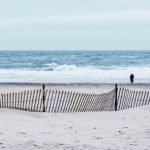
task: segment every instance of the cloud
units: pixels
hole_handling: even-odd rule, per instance
[[[148,21],[149,18],[150,20],[150,11],[144,11],[146,10],[140,11],[136,11],[138,10],[133,11],[133,10],[131,11],[125,11],[101,12],[85,14],[77,14],[63,15],[59,15],[37,16],[27,16],[20,18],[1,18],[0,21],[0,27],[10,27],[18,25],[18,26],[21,25],[27,26],[25,25],[42,24],[50,24],[67,23],[81,23],[100,22],[118,22],[122,21],[126,22],[131,21],[141,21],[143,20]]]

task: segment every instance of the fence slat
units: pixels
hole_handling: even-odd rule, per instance
[[[79,92],[75,93],[75,95],[72,100],[73,103],[72,103],[71,107],[70,112],[73,112],[73,108],[74,108],[75,101],[79,93],[77,93]]]
[[[135,91],[134,90],[134,94],[131,105],[131,108],[139,106],[138,105],[139,99],[141,95],[141,92]]]
[[[64,101],[64,106],[63,113],[67,113],[70,106],[71,97],[73,93],[72,91],[67,91],[66,94],[65,103]],[[58,100],[61,101],[61,99]]]
[[[78,107],[78,105],[80,98],[81,94],[79,92],[78,95],[76,99],[75,98],[74,106],[72,111],[75,112],[76,112],[76,107]]]
[[[102,108],[103,104],[104,104],[102,95],[95,95],[95,103],[93,104],[92,111],[102,111]]]
[[[63,113],[64,111],[64,103],[67,96],[67,91],[64,91],[63,95],[63,99],[60,101],[62,101],[60,107],[60,113]]]
[[[149,92],[148,90],[147,94],[144,105],[147,105],[148,98],[149,96]]]
[[[80,93],[80,97],[78,99],[78,103],[76,107],[75,112],[79,112],[79,109],[82,102],[82,98],[84,94],[82,93]]]
[[[81,112],[82,105],[83,103],[83,98],[84,100],[85,93],[82,93],[79,106],[78,108],[78,112]]]
[[[88,98],[88,94],[86,92],[85,97],[83,102],[82,111],[80,112],[85,112],[85,108],[87,99]]]
[[[145,100],[146,94],[147,92],[145,90],[143,97],[142,102],[141,100],[140,106],[143,106]]]
[[[138,107],[140,103],[141,98],[143,94],[143,91],[140,91],[138,96],[136,100],[135,98],[135,106],[132,105],[132,107]]]
[[[58,107],[57,112],[60,112],[61,108],[62,99],[64,96],[64,91],[61,91],[60,93],[59,100],[58,105],[57,103]]]

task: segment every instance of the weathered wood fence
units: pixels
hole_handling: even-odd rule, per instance
[[[22,110],[26,111],[39,112],[61,113],[81,112],[100,111],[115,111],[139,106],[146,105],[150,104],[150,95],[149,91],[133,91],[128,89],[122,88],[117,88],[117,84],[113,90],[107,93],[97,94],[91,94],[75,92],[71,91],[67,91],[51,89],[45,89],[45,85],[43,85],[43,89],[39,89],[30,91],[29,90],[21,92],[10,93],[0,94],[0,108],[9,108]]]
[[[97,94],[92,94],[82,93],[70,91],[57,90],[51,89],[46,89],[45,91],[45,86],[43,86],[43,89],[41,89],[29,91],[10,93],[0,94],[0,108],[9,108],[23,110],[27,111],[40,112],[61,113],[81,112],[94,111],[112,111],[115,109],[114,106],[115,100],[114,102],[115,96],[115,90],[110,91],[109,93]]]
[[[131,108],[145,105],[149,105],[150,103],[150,92],[148,91],[141,91],[131,90],[124,88],[118,88],[118,92],[117,97],[118,101],[117,110],[121,110]]]

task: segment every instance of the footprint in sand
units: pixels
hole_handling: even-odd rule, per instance
[[[6,147],[0,147],[4,149]]]
[[[27,135],[27,133],[23,132],[19,132],[17,133],[19,136],[26,137]]]
[[[34,144],[33,145],[34,147],[38,147],[38,145]]]
[[[128,127],[124,127],[124,129],[128,129]]]
[[[61,146],[64,146],[66,144],[61,143],[57,145]]]
[[[96,136],[92,137],[97,140],[100,140],[104,138],[102,137],[94,137]]]
[[[131,143],[131,144],[128,145],[132,146],[137,146],[137,144]]]
[[[69,129],[73,129],[73,127],[69,127]]]
[[[41,148],[41,147],[33,142],[28,141],[28,142],[25,143],[25,146],[32,146],[36,148],[37,149]]]
[[[18,132],[19,134],[23,134],[24,135],[28,133],[23,132]]]
[[[123,134],[125,133],[119,130],[118,132],[121,134]]]
[[[100,139],[104,139],[101,137],[97,137],[95,138],[99,140]]]

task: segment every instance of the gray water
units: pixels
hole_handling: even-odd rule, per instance
[[[129,76],[132,71],[135,75],[136,82],[150,82],[150,51],[117,51],[57,51],[46,51],[0,51],[0,82],[41,82],[64,83],[100,83],[129,82]]]

